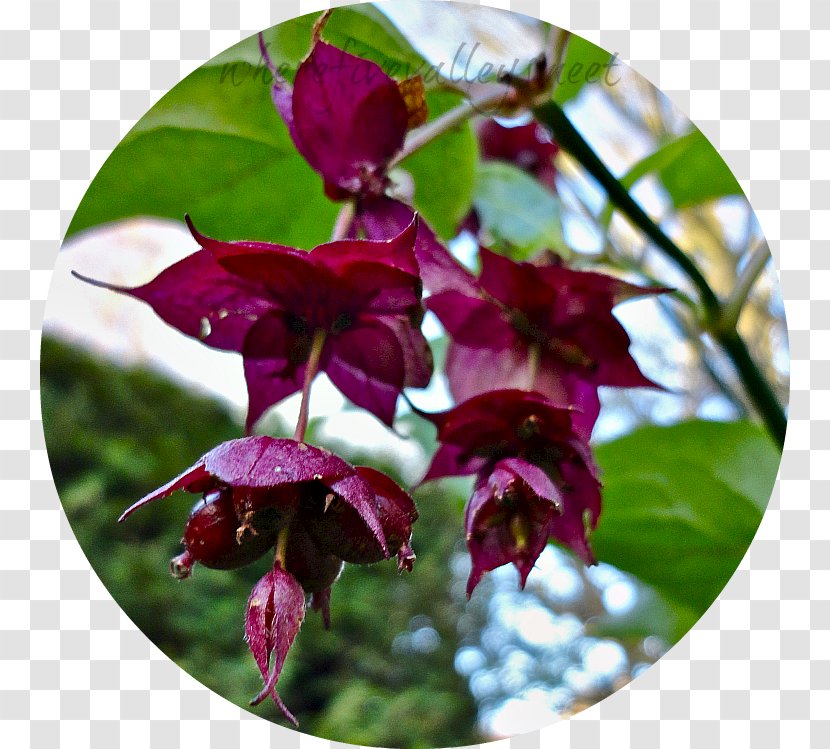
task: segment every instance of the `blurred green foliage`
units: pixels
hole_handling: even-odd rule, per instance
[[[109,157],[86,192],[67,231],[67,237],[105,223],[144,215],[180,220],[189,212],[200,232],[229,241],[242,239],[268,241],[309,249],[328,240],[339,206],[325,198],[321,179],[298,152],[271,99],[271,75],[261,55],[256,34],[214,57],[175,86],[136,124]],[[415,205],[439,235],[449,239],[471,205],[477,155],[476,141],[470,123],[463,123],[442,140],[408,159],[402,167],[411,173],[415,189]],[[326,26],[323,39],[356,55],[371,58],[396,80],[427,71],[422,59],[377,8],[339,8]],[[321,14],[314,12],[262,32],[271,60],[289,80],[311,47],[312,27]],[[426,96],[431,120],[459,103],[463,97],[452,91],[430,90]]]
[[[94,570],[130,618],[163,652],[205,685],[243,708],[258,691],[262,681],[242,636],[244,607],[252,585],[268,569],[269,559],[233,573],[197,567],[192,579],[179,583],[168,574],[167,561],[180,550],[179,540],[193,498],[178,494],[133,516],[121,526],[115,520],[128,504],[177,474],[217,443],[240,436],[240,427],[227,411],[211,400],[195,396],[149,370],[116,368],[45,336],[42,348],[42,406],[48,450],[55,481],[70,523]],[[459,506],[464,497],[448,497],[452,484],[428,487],[415,496],[421,510],[413,542],[418,558],[415,574],[399,576],[392,561],[370,567],[348,567],[333,590],[331,631],[325,633],[319,616],[310,612],[290,653],[280,683],[280,692],[306,732],[338,741],[410,749],[478,743],[475,703],[453,665],[458,639],[455,626],[460,613],[450,593],[449,557],[463,538]],[[251,711],[267,719],[280,720],[273,706],[263,705]],[[429,630],[436,632],[422,643],[413,633]],[[356,462],[371,462],[371,455],[345,455]],[[399,478],[396,466],[374,464]]]

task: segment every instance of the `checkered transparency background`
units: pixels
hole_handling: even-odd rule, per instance
[[[284,729],[252,716],[205,689],[166,658],[128,621],[89,567],[61,511],[44,448],[38,389],[39,328],[60,238],[94,173],[136,119],[192,69],[243,37],[279,21],[327,6],[317,0],[176,1],[12,0],[0,6],[0,417],[0,710],[4,746],[179,747],[279,746],[286,749],[344,747]],[[820,119],[830,111],[830,3],[825,0],[728,0],[625,0],[515,1],[486,3],[543,17],[614,51],[667,93],[719,149],[751,198],[780,270],[790,332],[793,383],[786,449],[775,494],[753,545],[721,597],[678,646],[630,686],[574,718],[492,746],[528,749],[544,746],[599,747],[830,745],[830,599],[830,512],[825,499],[830,482],[830,376],[830,122]]]

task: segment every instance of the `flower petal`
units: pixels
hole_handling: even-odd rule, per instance
[[[239,254],[248,254],[252,252],[273,252],[279,254],[290,254],[298,256],[306,256],[307,252],[288,246],[258,241],[238,241],[228,242],[208,237],[200,233],[196,228],[190,216],[186,214],[185,221],[191,234],[201,247],[211,253],[217,260],[227,256]]]
[[[316,260],[324,264],[338,274],[344,267],[356,262],[366,262],[379,263],[415,276],[419,276],[419,269],[414,250],[419,231],[420,219],[417,214],[412,214],[409,223],[398,232],[388,238],[359,240],[349,239],[330,242],[314,248],[311,253]]]
[[[355,469],[359,476],[367,482],[376,495],[377,512],[390,552],[398,555],[398,566],[400,571],[411,571],[415,560],[415,556],[409,544],[412,536],[412,524],[418,519],[418,512],[410,495],[388,476],[371,467],[357,466]]]
[[[161,487],[146,495],[125,510],[117,521],[122,522],[139,508],[158,499],[164,498],[179,490],[190,491],[192,487],[199,487],[193,491],[204,491],[213,483],[209,472],[205,466],[205,458],[203,457],[195,464]]]
[[[396,336],[388,327],[370,320],[359,327],[350,329],[330,339],[330,353],[322,367],[335,385],[356,405],[368,410],[389,426],[393,423],[397,400],[403,388],[406,374],[403,352]]]
[[[596,563],[589,541],[590,531],[596,527],[601,511],[601,500],[600,485],[588,467],[576,460],[561,462],[557,467],[565,486],[563,490],[563,514],[559,517],[550,518],[550,535],[572,550],[589,566]]]
[[[535,121],[515,127],[505,127],[489,117],[477,128],[482,160],[502,160],[510,162],[534,176],[551,190],[555,189],[555,180],[556,170],[553,161],[559,150],[558,145],[551,140],[546,130]]]
[[[278,311],[262,317],[250,330],[242,350],[249,402],[245,428],[249,433],[254,425],[266,410],[290,395],[302,389],[311,343],[311,336],[286,315]]]
[[[275,688],[287,654],[299,630],[305,615],[305,596],[299,583],[276,562],[274,568],[260,579],[254,587],[247,605],[245,623],[245,635],[252,653],[265,681],[263,689],[250,703],[255,706],[270,694],[287,719],[297,726],[297,720],[286,708],[276,693]],[[273,665],[269,664],[273,654]]]
[[[562,493],[547,474],[539,467],[519,458],[504,458],[497,463],[495,468],[507,470],[520,479],[540,498],[549,501],[556,510],[558,514],[562,514]]]
[[[441,444],[437,450],[421,483],[445,477],[471,475],[478,472],[488,462],[487,458],[470,454],[465,447],[449,444]]]
[[[350,192],[360,192],[367,178],[376,174],[403,145],[408,123],[407,108],[396,83],[375,63],[349,54],[333,46],[319,40],[298,69],[293,87],[291,133],[300,152],[309,163],[326,181]],[[284,106],[279,100],[276,105],[281,112]]]
[[[530,385],[530,364],[527,348],[516,335],[512,344],[499,350],[462,345],[453,340],[449,343],[446,359],[446,370],[450,391],[458,403],[494,389],[526,388]]]
[[[414,249],[424,286],[433,293],[453,289],[476,296],[478,288],[475,277],[460,264],[439,241],[425,221],[421,219],[418,228],[418,234]],[[368,239],[379,240],[396,236],[411,223],[414,214],[413,209],[398,201],[387,197],[378,197],[361,201],[355,219],[356,226],[363,231]]]
[[[185,334],[213,347],[224,350],[239,350],[246,334],[253,323],[273,306],[262,286],[254,281],[237,277],[220,266],[209,252],[202,251],[193,254],[167,268],[147,284],[133,288],[129,288],[94,280],[73,272],[75,276],[86,282],[140,299],[150,305],[156,314],[169,324]]]
[[[404,387],[419,388],[425,388],[430,383],[434,365],[432,352],[428,343],[421,330],[420,325],[408,317],[401,316],[383,315],[376,318],[378,323],[388,328],[395,336],[401,348],[404,360],[405,372]]]
[[[319,481],[326,484],[354,474],[354,469],[343,460],[327,451],[290,439],[277,439],[266,436],[257,436],[233,440],[223,443],[206,454],[203,459],[205,469],[213,476],[231,487],[269,488],[301,482]]]
[[[348,506],[355,510],[370,531],[379,546],[384,558],[388,558],[390,553],[383,528],[379,517],[375,494],[372,488],[364,478],[356,473],[333,482],[329,485],[331,489],[337,496],[341,497]],[[328,549],[334,553],[338,553],[333,549]]]
[[[437,315],[442,324],[455,342],[464,346],[500,351],[506,348],[510,348],[517,342],[518,334],[503,314],[501,309],[491,302],[481,298],[468,296],[457,291],[446,291],[431,295],[426,301],[427,308]]]

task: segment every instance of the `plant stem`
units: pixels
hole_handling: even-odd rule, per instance
[[[710,331],[734,365],[752,402],[762,418],[769,432],[779,445],[783,446],[787,421],[783,410],[769,384],[753,360],[745,343],[734,328],[726,329],[721,325],[722,305],[695,262],[680,249],[645,212],[630,195],[623,184],[616,178],[568,119],[561,107],[551,101],[535,109],[535,117],[550,128],[558,144],[575,158],[602,187],[616,207],[683,271],[698,291],[704,314],[703,327]]]
[[[528,352],[528,381],[526,386],[528,390],[534,390],[534,385],[539,369],[541,358],[541,346],[537,343],[533,343],[529,345]]]
[[[301,402],[300,411],[294,435],[295,440],[300,441],[304,439],[308,422],[309,410],[309,400],[311,385],[319,370],[320,360],[326,337],[326,331],[318,328],[314,333],[309,358],[307,362]]]
[[[720,309],[719,301],[695,263],[657,226],[628,192],[624,186],[610,171],[568,119],[563,110],[554,102],[549,102],[535,109],[537,119],[548,126],[553,132],[556,142],[573,156],[605,190],[610,200],[679,267],[698,289],[704,309],[713,321],[717,319]]]
[[[768,246],[762,240],[755,248],[729,297],[723,305],[720,321],[720,327],[726,330],[734,329],[737,325],[742,310],[751,290],[770,258]]]
[[[474,116],[504,101],[508,91],[503,88],[499,88],[476,99],[470,99],[412,132],[407,139],[402,150],[391,160],[387,168],[390,171],[405,159],[431,142]]]
[[[351,223],[355,213],[355,203],[351,200],[344,203],[339,212],[334,225],[330,241],[336,241],[344,239],[348,234]]]
[[[718,332],[715,337],[726,352],[739,374],[751,401],[763,418],[768,430],[779,446],[783,447],[787,426],[787,419],[771,387],[752,359],[751,355],[745,343],[736,330]]]
[[[568,46],[571,36],[571,32],[563,28],[551,27],[547,43],[547,48],[545,52],[548,70],[552,72],[553,76],[550,87],[549,94],[552,98],[556,88],[561,79]]]
[[[279,531],[277,539],[275,554],[275,559],[284,570],[285,565],[288,535],[288,525],[287,525]]]

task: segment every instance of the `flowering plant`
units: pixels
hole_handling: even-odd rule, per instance
[[[663,582],[632,541],[623,553],[601,534],[609,516],[602,484],[615,479],[613,470],[601,471],[592,440],[606,394],[637,388],[664,390],[638,363],[617,306],[629,300],[676,300],[696,305],[696,319],[736,366],[753,405],[776,438],[783,438],[780,407],[734,325],[749,288],[728,301],[718,298],[696,264],[643,212],[573,126],[554,95],[568,35],[560,32],[525,77],[511,74],[484,83],[469,100],[453,90],[458,106],[436,114],[430,105],[444,90],[417,74],[394,75],[375,59],[352,53],[328,37],[329,11],[311,28],[310,44],[293,77],[278,68],[263,35],[257,41],[268,80],[269,128],[286,134],[279,148],[290,148],[290,178],[259,187],[256,198],[278,196],[298,212],[311,205],[314,241],[277,243],[280,231],[240,233],[246,208],[230,198],[203,226],[204,195],[184,218],[197,249],[142,285],[126,287],[75,273],[82,280],[144,302],[168,325],[211,348],[239,354],[248,392],[245,434],[217,445],[179,475],[123,511],[122,521],[144,506],[185,491],[199,498],[184,522],[183,549],[169,563],[174,578],[188,579],[199,566],[236,571],[270,555],[268,571],[255,583],[244,609],[244,634],[264,684],[252,704],[271,698],[288,721],[298,723],[276,690],[279,678],[308,610],[320,612],[326,629],[337,614],[336,585],[346,565],[377,565],[394,557],[399,572],[415,572],[420,516],[432,508],[417,506],[406,489],[377,468],[352,465],[307,437],[312,383],[322,373],[356,407],[393,429],[405,408],[435,427],[438,444],[421,483],[457,476],[472,477],[462,523],[470,569],[466,590],[470,599],[487,573],[502,567],[515,566],[522,590],[548,543],[562,546],[580,566],[609,561],[658,586]],[[603,258],[575,258],[561,238],[528,257],[511,246],[509,219],[500,235],[482,226],[484,197],[470,196],[459,216],[430,216],[428,196],[441,192],[440,179],[420,177],[416,158],[461,132],[469,139],[474,162],[498,163],[513,180],[557,201],[563,155],[574,159],[685,276],[670,281],[682,294],[641,271],[631,283],[632,265]],[[292,438],[256,434],[267,411],[298,392],[302,401]],[[434,414],[412,404],[435,378],[445,377],[454,405]],[[437,221],[451,224],[473,247],[474,262],[463,265],[439,233]],[[447,355],[434,357],[424,322],[428,310],[442,327]],[[252,140],[273,150],[272,136],[251,119]],[[646,520],[682,523],[663,506]],[[508,125],[502,117],[523,117]]]

